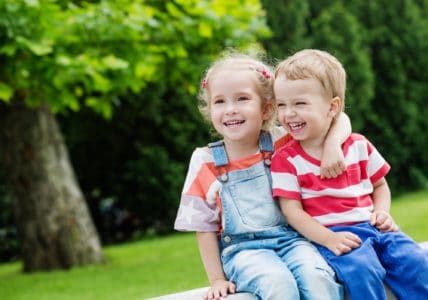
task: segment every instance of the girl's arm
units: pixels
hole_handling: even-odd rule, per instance
[[[334,120],[325,140],[323,150],[321,161],[321,168],[320,173],[321,179],[328,178],[334,178],[341,174],[346,168],[345,164],[344,157],[341,146],[345,140],[349,137],[352,131],[351,123],[349,117],[343,112],[341,112],[338,117]]]
[[[361,242],[360,238],[356,235],[350,232],[334,232],[324,226],[318,222],[307,213],[304,211],[300,201],[290,200],[283,198],[279,198],[280,206],[282,211],[290,225],[309,240],[321,245],[327,248],[337,255],[341,255],[350,251],[360,246]]]
[[[374,183],[372,197],[374,205],[374,210],[372,214],[370,219],[370,223],[381,231],[384,232],[394,231],[398,231],[398,228],[390,214],[391,199],[391,195],[389,187],[385,178],[381,178],[381,179]]]
[[[230,293],[235,293],[235,285],[231,282],[227,281],[223,271],[222,264],[220,258],[217,235],[215,232],[197,232],[197,237],[199,248],[200,253],[211,287],[208,291],[204,298],[205,299],[218,299],[221,297],[226,297]]]

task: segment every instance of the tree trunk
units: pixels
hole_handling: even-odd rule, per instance
[[[46,108],[31,109],[22,104],[16,104],[8,106],[0,104],[0,154],[10,193],[12,197],[13,210],[23,257],[24,271],[28,272],[40,270],[65,269],[75,266],[102,262],[103,258],[100,242],[85,200],[75,177],[59,127],[53,114]]]

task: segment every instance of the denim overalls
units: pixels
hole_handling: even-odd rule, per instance
[[[273,144],[269,133],[262,131],[259,140],[259,147],[265,159],[248,168],[231,171],[226,170],[229,163],[224,145],[222,141],[209,144],[218,173],[218,179],[222,184],[220,195],[223,208],[222,221],[224,230],[220,238],[220,249],[224,272],[229,280],[235,283],[239,292],[249,292],[253,294],[259,299],[265,300],[272,299],[282,300],[287,299],[342,299],[342,287],[334,281],[334,273],[321,256],[313,245],[287,225],[277,203],[272,197],[270,168],[270,158],[273,152]]]

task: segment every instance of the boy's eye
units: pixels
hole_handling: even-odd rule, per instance
[[[282,108],[286,106],[284,103],[277,103],[277,107],[280,108]]]
[[[303,101],[299,101],[294,104],[299,105],[303,105],[307,103]]]

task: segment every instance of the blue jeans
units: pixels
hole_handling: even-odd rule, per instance
[[[319,246],[319,251],[334,269],[340,281],[344,283],[351,299],[386,299],[383,283],[387,284],[398,299],[428,299],[428,253],[402,232],[393,232],[383,233],[368,223],[362,223],[358,225],[329,227],[335,232],[348,231],[355,233],[361,238],[362,242],[361,246],[346,254],[337,256],[325,247]]]
[[[237,291],[251,293],[261,300],[289,300],[304,299],[312,300],[321,299],[343,299],[343,290],[341,285],[335,282],[334,273],[319,253],[315,247],[291,228],[283,226],[259,233],[245,234],[231,237],[227,235],[222,235],[222,242],[223,248],[226,244],[224,240],[230,240],[229,244],[222,252],[222,259],[224,271],[227,277],[237,285]]]
[[[215,165],[220,168],[218,179],[222,184],[220,192],[220,196],[223,209],[222,222],[224,231],[220,240],[221,257],[224,271],[229,280],[237,284],[237,292],[248,292],[263,300],[329,299],[338,300],[343,298],[342,286],[335,282],[335,276],[333,271],[312,244],[287,225],[277,203],[272,197],[272,188],[269,164],[261,161],[247,168],[230,171],[227,170],[228,158],[222,141],[211,144]],[[263,132],[260,138],[260,152],[269,152],[273,150],[272,140]]]

